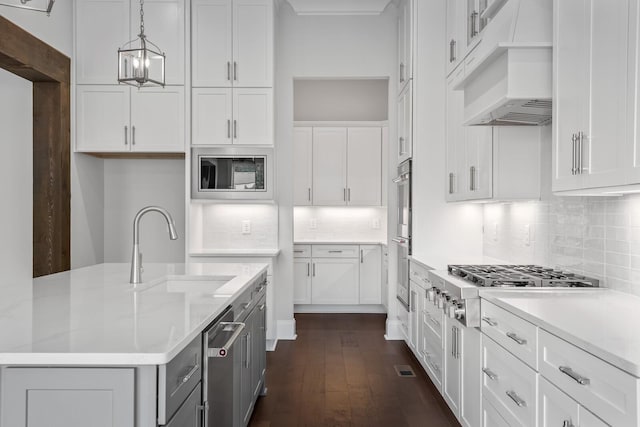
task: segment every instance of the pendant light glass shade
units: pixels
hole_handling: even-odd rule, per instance
[[[138,38],[127,43],[118,50],[118,82],[128,84],[139,88],[143,86],[165,86],[165,55],[159,47],[146,38],[144,31],[144,23],[143,0],[140,0],[140,32]]]
[[[5,1],[0,2],[0,6],[5,6],[39,12],[43,12],[50,16],[51,11],[53,7],[55,0],[45,0],[43,7],[37,7],[32,6],[31,0],[13,0],[9,2]]]

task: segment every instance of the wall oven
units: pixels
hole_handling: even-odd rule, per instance
[[[412,214],[411,199],[411,160],[406,160],[398,166],[398,175],[394,180],[397,186],[398,199],[397,214],[398,221],[397,226],[396,237],[392,239],[396,244],[397,261],[398,265],[397,269],[398,273],[397,280],[397,298],[404,306],[408,311],[409,305],[409,257],[411,254],[411,218]]]
[[[219,199],[238,200],[273,199],[273,150],[269,148],[227,147],[192,148],[192,199]]]

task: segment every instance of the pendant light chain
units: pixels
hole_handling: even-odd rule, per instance
[[[144,9],[143,11],[144,0],[140,0],[140,37],[144,37]]]

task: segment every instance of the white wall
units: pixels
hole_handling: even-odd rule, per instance
[[[413,257],[436,269],[444,269],[448,263],[480,262],[482,257],[482,207],[476,204],[452,203],[445,203],[445,94],[445,19],[445,2],[442,0],[425,2],[416,1],[417,25],[417,40],[414,84],[413,189],[413,227],[412,231]]]
[[[10,174],[12,186],[3,187],[2,200],[15,209],[12,213],[2,212],[0,218],[12,227],[8,237],[2,239],[2,253],[10,247],[11,257],[2,256],[1,270],[21,276],[32,276],[32,139],[31,84],[3,71],[0,75],[0,91],[2,95],[2,113],[0,117],[0,131],[1,139],[15,144],[15,150],[5,151],[0,166],[4,173]],[[71,246],[72,268],[102,262],[102,219],[101,208],[102,182],[101,161],[96,159],[81,159],[73,153],[71,159]],[[10,20],[68,56],[72,55],[73,48],[72,31],[72,1],[56,2],[50,17],[40,13],[0,6],[1,15]],[[18,212],[20,216],[10,217]]]
[[[278,333],[281,338],[293,333],[293,259],[292,254],[293,232],[293,204],[292,169],[293,156],[292,135],[294,114],[293,109],[293,78],[310,77],[390,77],[390,81],[395,81],[396,35],[396,11],[392,5],[381,16],[296,16],[287,3],[280,3],[277,15],[276,30],[276,87],[275,98],[277,181],[279,212],[279,243],[282,251],[276,267],[276,318],[278,322]],[[395,86],[390,84],[389,101],[389,117],[395,117]],[[390,123],[390,135],[396,135],[395,124]]]
[[[142,217],[140,229],[140,245],[143,256],[143,262],[185,262],[185,188],[184,184],[185,164],[183,159],[150,160],[146,159],[112,159],[104,161],[104,262],[130,262],[133,238],[133,219],[136,213],[145,206],[156,205],[167,209],[174,219],[179,240],[170,241],[166,222],[160,214],[151,212]]]

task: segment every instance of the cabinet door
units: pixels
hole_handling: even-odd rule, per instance
[[[578,414],[579,422],[579,427],[608,427],[609,425],[597,417],[586,409],[580,405]]]
[[[311,280],[311,259],[302,259],[298,258],[294,260],[294,304],[311,304],[311,289],[312,285]]]
[[[76,90],[77,103],[76,112],[77,121],[76,150],[83,152],[118,152],[129,151],[131,142],[130,115],[130,89],[125,86],[101,86],[77,85]]]
[[[192,145],[232,144],[232,98],[231,89],[227,88],[193,88],[192,93]]]
[[[371,127],[369,128],[349,128],[347,140],[347,200],[349,205],[356,206],[381,206],[382,166],[382,149],[381,128]]]
[[[412,38],[413,0],[403,0],[399,11],[398,36],[398,93],[402,90],[412,78]]]
[[[256,365],[257,379],[256,389],[254,399],[263,392],[264,382],[266,371],[266,328],[267,310],[266,301],[259,306],[256,321],[256,343],[254,347],[254,356],[253,360]]]
[[[91,425],[102,427],[134,427],[135,401],[134,397],[135,381],[133,368],[120,369],[84,368],[8,368],[3,371],[2,388],[0,395],[0,426],[55,427],[87,427],[89,419]]]
[[[313,259],[312,270],[312,304],[358,304],[359,292],[359,263],[358,259],[347,259],[334,258],[330,259]]]
[[[460,165],[464,163],[464,153],[461,149],[465,143],[465,130],[462,125],[464,102],[464,91],[455,91],[453,88],[457,81],[464,77],[464,67],[457,69],[447,83],[446,110],[446,163],[445,190],[445,197],[447,201],[454,201],[463,199],[464,180],[463,171]]]
[[[312,196],[314,205],[346,205],[346,195],[347,139],[347,132],[346,128],[313,128],[313,145],[312,149],[313,155],[313,187]]]
[[[573,140],[573,135],[579,132],[588,123],[587,116],[588,67],[587,54],[589,36],[586,31],[587,21],[586,0],[564,0],[554,2],[554,38],[553,61],[554,90],[553,141],[553,191],[576,189],[582,186],[581,175],[574,174],[575,160],[575,144]]]
[[[451,319],[445,315],[444,342],[444,368],[443,393],[445,400],[457,418],[460,413],[460,398],[461,376],[461,365],[459,355],[460,346],[459,342],[461,331],[457,321]]]
[[[446,7],[446,52],[447,74],[450,74],[460,62],[464,55],[466,44],[466,21],[465,17],[466,13],[466,0],[447,0]]]
[[[237,87],[273,87],[273,4],[272,0],[233,0],[233,85]]]
[[[540,376],[539,387],[539,422],[540,427],[569,426],[574,425],[574,426],[583,425],[578,423],[578,415],[579,405],[571,398],[553,385],[544,378]]]
[[[425,298],[425,292],[423,288],[410,284],[411,289],[410,294],[410,314],[409,312],[410,319],[409,332],[410,342],[409,344],[419,361],[424,358],[424,346],[421,345],[423,332],[422,323],[422,314]]]
[[[312,172],[313,168],[312,153],[313,129],[308,127],[302,127],[293,129],[293,156],[294,154],[293,168],[294,206],[307,206],[312,204]]]
[[[398,116],[398,164],[412,157],[412,115],[413,111],[412,106],[412,85],[410,82],[401,94],[398,100],[397,112]]]
[[[191,19],[192,31],[192,87],[231,87],[232,80],[232,0],[193,0],[192,5]]]
[[[173,417],[166,425],[166,427],[202,427],[202,418],[200,409],[202,405],[201,398],[201,384],[199,384],[191,393],[187,399]]]
[[[466,162],[464,170],[464,174],[465,178],[464,182],[468,190],[468,200],[474,200],[489,199],[493,197],[493,147],[492,142],[493,134],[492,127],[484,126],[470,126],[466,128]]]
[[[482,405],[482,425],[486,427],[511,427],[494,407],[483,398]]]
[[[584,41],[590,41],[588,68],[581,72],[589,77],[588,85],[583,89],[589,93],[588,104],[588,113],[589,123],[588,127],[583,126],[577,130],[582,133],[578,153],[581,158],[581,171],[584,176],[584,187],[589,188],[625,184],[625,164],[629,163],[626,159],[627,154],[626,150],[632,131],[628,123],[627,107],[628,97],[632,96],[629,90],[628,77],[629,0],[620,0],[612,3],[606,0],[589,0],[586,23],[590,23],[590,37]]]
[[[234,144],[257,145],[273,145],[273,89],[233,89],[233,120],[232,131]]]
[[[164,88],[144,88],[131,91],[132,150],[140,152],[184,152],[185,148],[184,139],[184,91],[182,86],[168,86]]]
[[[129,29],[129,0],[85,0],[75,2],[75,29],[76,53],[75,60],[77,84],[117,84],[117,50],[125,43],[131,39]]]
[[[479,329],[475,328],[461,328],[459,340],[461,345],[460,353],[461,363],[460,418],[461,424],[465,427],[473,427],[481,425],[481,393],[482,389],[481,378],[482,359],[481,340],[481,333]]]
[[[381,263],[382,259],[381,248],[379,245],[360,245],[360,277],[359,300],[359,304],[382,304],[382,268]]]
[[[144,4],[144,11],[145,33],[148,37],[147,41],[151,41],[166,55],[165,64],[165,74],[166,84],[175,85],[185,85],[185,55],[184,0],[146,0]],[[134,0],[131,4],[131,40],[140,32],[140,4]],[[153,46],[147,46],[153,50]]]
[[[240,417],[242,421],[242,425],[247,425],[252,412],[253,398],[253,378],[251,370],[251,351],[250,347],[252,342],[254,329],[253,325],[255,320],[255,309],[245,321],[245,330],[241,337],[241,351],[240,386],[240,399],[239,403]]]

